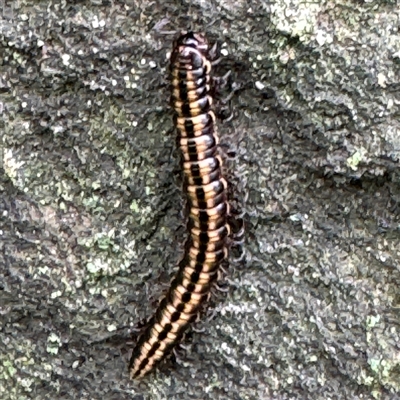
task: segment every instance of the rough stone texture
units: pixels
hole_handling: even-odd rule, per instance
[[[396,1],[226,1],[164,2],[96,0],[75,1],[3,1],[0,16],[0,99],[2,143],[0,179],[0,398],[7,399],[400,399],[399,246],[400,57],[399,8]],[[219,124],[222,139],[237,156],[229,165],[239,198],[243,198],[246,227],[246,256],[243,264],[234,264],[227,273],[228,293],[214,297],[210,310],[198,325],[204,332],[194,332],[176,362],[168,361],[141,384],[128,380],[127,366],[138,322],[151,315],[175,265],[185,238],[185,228],[167,80],[168,57],[173,36],[167,32],[190,28],[206,32],[211,42],[217,42],[224,56],[216,72],[231,70],[236,90],[232,98],[233,120]]]

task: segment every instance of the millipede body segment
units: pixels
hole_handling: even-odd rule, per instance
[[[218,274],[218,267],[227,254],[227,237],[230,229],[227,223],[228,207],[226,190],[227,185],[221,174],[222,161],[218,154],[218,138],[215,131],[215,116],[211,109],[212,99],[209,93],[211,63],[207,60],[208,44],[202,35],[189,32],[178,38],[171,56],[172,102],[175,112],[175,122],[178,134],[178,144],[181,152],[185,192],[188,200],[189,218],[188,226],[189,234],[184,257],[179,264],[179,269],[165,297],[160,303],[155,314],[151,319],[133,351],[130,363],[130,374],[132,378],[140,378],[153,369],[182,337],[191,322],[195,320],[202,305],[208,298],[210,290]]]

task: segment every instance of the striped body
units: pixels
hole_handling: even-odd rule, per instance
[[[130,364],[130,374],[132,378],[140,378],[150,371],[172,348],[182,337],[190,322],[194,321],[203,303],[208,299],[210,290],[217,277],[219,264],[226,257],[229,228],[227,222],[228,208],[226,190],[226,182],[221,175],[221,159],[218,155],[218,138],[214,128],[215,117],[211,109],[212,100],[209,94],[209,86],[211,65],[207,58],[208,47],[204,38],[198,34],[188,33],[178,39],[171,57],[172,91],[172,103],[176,114],[175,121],[178,133],[178,142],[181,152],[185,191],[188,199],[189,219],[188,226],[189,238],[186,244],[185,255],[179,264],[179,270],[168,291],[138,342],[133,352]]]

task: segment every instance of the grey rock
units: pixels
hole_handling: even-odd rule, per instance
[[[2,143],[0,174],[0,395],[1,399],[400,399],[399,298],[399,98],[400,59],[399,10],[396,1],[320,2],[280,1],[179,3],[175,2],[30,2],[23,0],[4,4],[0,18],[0,100]],[[232,70],[232,120],[218,122],[221,139],[236,156],[228,162],[226,172],[242,210],[246,229],[245,260],[232,263],[225,276],[229,292],[216,294],[195,330],[177,356],[177,362],[167,360],[143,382],[130,382],[127,367],[139,322],[152,314],[173,273],[185,239],[185,222],[168,89],[168,57],[175,33],[183,29],[203,30],[224,56],[215,69],[216,75]]]

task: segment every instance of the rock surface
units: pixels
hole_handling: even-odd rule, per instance
[[[293,0],[241,2],[221,1],[171,2],[96,1],[80,2],[19,0],[3,6],[0,21],[0,100],[2,141],[0,185],[0,398],[11,399],[388,399],[400,398],[399,240],[400,62],[400,11],[395,1],[323,1],[313,3]],[[150,316],[169,281],[185,240],[185,223],[168,90],[168,57],[175,31],[190,29],[205,32],[223,56],[215,71],[219,75],[231,70],[234,93],[230,102],[233,119],[218,122],[221,139],[236,156],[228,165],[237,196],[242,199],[246,229],[245,260],[231,265],[227,274],[228,293],[215,295],[207,313],[187,341],[175,364],[169,359],[154,373],[140,383],[128,380],[127,365],[139,321]]]

